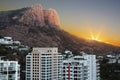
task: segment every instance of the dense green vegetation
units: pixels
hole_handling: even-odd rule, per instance
[[[0,56],[4,56],[2,55],[6,56],[8,54],[12,54],[14,51],[12,49],[8,48],[3,45],[0,45]]]
[[[101,80],[120,80],[120,64],[116,63],[112,64],[102,63],[101,62],[100,69]]]

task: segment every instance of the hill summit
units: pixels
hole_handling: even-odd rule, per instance
[[[40,4],[36,4],[30,7],[28,7],[21,9],[12,11],[8,11],[2,12],[1,11],[0,18],[2,18],[0,21],[0,22],[7,23],[11,23],[9,24],[17,22],[20,23],[27,25],[38,26],[47,26],[45,25],[54,26],[58,26],[56,27],[60,26],[60,22],[58,14],[59,13],[55,12],[57,11],[51,8],[47,10],[43,10],[41,5]]]

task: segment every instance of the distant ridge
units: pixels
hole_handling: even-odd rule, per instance
[[[94,41],[90,42],[87,41],[87,40],[80,38],[78,38],[63,30],[60,26],[61,26],[59,18],[57,11],[53,9],[43,10],[42,6],[39,4],[37,4],[30,7],[28,7],[16,10],[6,11],[0,12],[0,36],[10,36],[17,40],[21,41],[23,43],[32,47],[58,47],[61,53],[63,50],[68,49],[72,51],[76,54],[77,53],[78,55],[80,51],[83,50],[88,53],[101,54],[116,53],[120,52],[120,48],[118,47],[107,44]]]

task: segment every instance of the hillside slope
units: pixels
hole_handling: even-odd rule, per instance
[[[74,52],[74,53],[78,53],[82,50],[83,50],[89,53],[101,54],[114,53],[118,53],[120,49],[119,47],[117,47],[107,44],[94,41],[88,41],[84,39],[80,38],[78,38],[65,31],[61,29],[60,24],[60,22],[59,17],[57,13],[54,9],[44,10],[42,9],[41,5],[38,5],[38,4],[31,7],[23,8],[18,10],[8,11],[0,12],[0,36],[9,36],[13,37],[13,39],[21,41],[24,44],[33,47],[58,47],[60,52],[65,51],[63,50],[68,49]]]

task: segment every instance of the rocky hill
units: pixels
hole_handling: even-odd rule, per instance
[[[68,49],[74,52],[74,53],[78,53],[82,50],[86,51],[86,52],[98,54],[116,53],[120,52],[120,48],[107,44],[94,41],[88,41],[84,39],[80,38],[78,38],[63,30],[61,28],[59,17],[56,11],[56,10],[53,9],[43,10],[41,5],[37,4],[38,5],[33,5],[33,6],[20,9],[16,10],[6,11],[1,11],[0,14],[0,36],[10,36],[14,38],[15,40],[19,40],[20,41],[26,45],[28,45],[32,47],[58,47],[61,53],[63,50]]]

